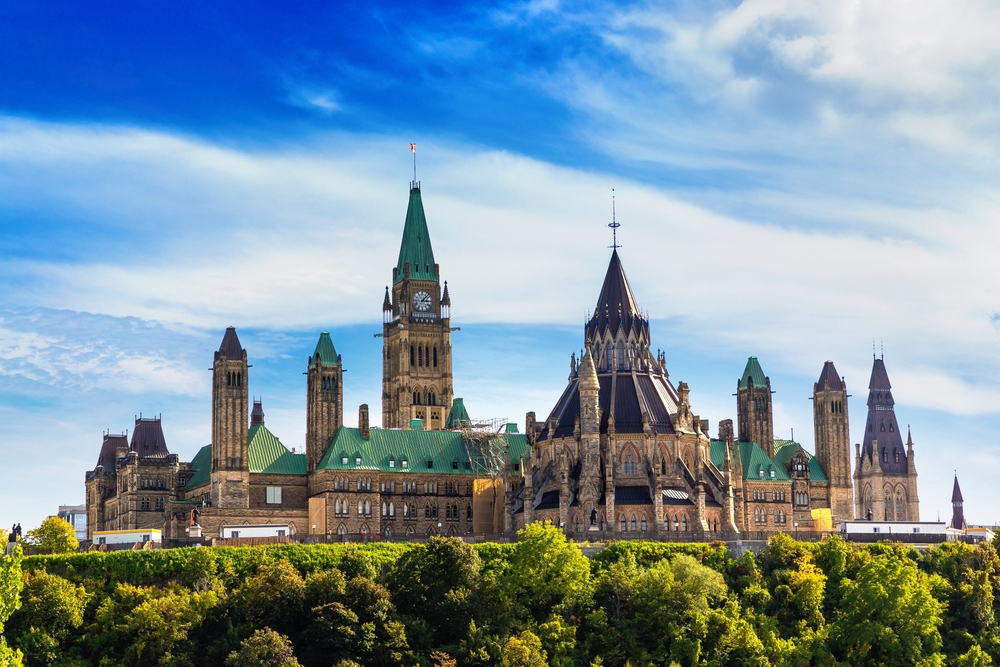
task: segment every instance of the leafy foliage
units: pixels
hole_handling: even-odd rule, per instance
[[[73,526],[62,518],[56,517],[49,517],[43,521],[41,525],[27,533],[26,543],[36,548],[42,553],[57,554],[76,552],[79,546]]]
[[[211,548],[37,556],[11,559],[0,560],[0,622],[7,614],[7,662],[38,665],[119,667],[128,665],[325,667],[586,666],[618,667],[648,665],[766,667],[902,665],[984,667],[1000,663],[996,591],[1000,583],[1000,561],[994,545],[945,544],[923,552],[885,543],[856,547],[834,537],[817,544],[799,543],[784,535],[773,537],[765,551],[734,556],[722,545],[618,542],[589,560],[552,525],[532,524],[511,544],[468,545],[454,538],[436,537],[421,545],[287,545],[247,548]]]

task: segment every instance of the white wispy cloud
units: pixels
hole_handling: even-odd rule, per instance
[[[606,233],[611,185],[617,188],[626,266],[640,303],[655,318],[677,318],[691,336],[726,350],[765,351],[809,376],[825,358],[850,359],[874,337],[886,339],[893,358],[961,384],[944,407],[957,413],[994,411],[991,392],[972,402],[961,397],[982,388],[1000,369],[989,352],[996,343],[997,282],[991,260],[1000,250],[997,207],[987,194],[952,207],[920,208],[854,198],[844,213],[824,211],[833,224],[800,228],[748,220],[685,201],[684,194],[597,173],[585,173],[506,153],[443,143],[421,139],[425,206],[438,260],[451,289],[456,321],[580,324],[593,304],[607,260]],[[397,251],[406,202],[407,141],[383,137],[316,136],[306,145],[246,152],[189,138],[126,128],[83,127],[10,121],[0,133],[0,192],[14,194],[22,204],[103,227],[109,244],[122,235],[143,252],[19,257],[0,268],[8,302],[172,322],[218,331],[230,324],[278,330],[321,328],[375,320]],[[27,187],[9,175],[26,164],[36,176]],[[10,342],[11,354],[30,354],[31,340]],[[852,225],[835,224],[840,215],[856,218]],[[114,366],[127,375],[125,359]]]

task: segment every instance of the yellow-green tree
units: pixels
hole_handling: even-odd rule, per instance
[[[28,532],[26,542],[44,553],[55,554],[72,552],[77,551],[79,546],[73,526],[63,519],[56,517],[51,517],[44,520],[40,526]]]
[[[23,585],[21,573],[21,547],[15,547],[12,554],[0,556],[0,634],[4,629],[4,624],[7,620],[20,606],[20,595]],[[22,655],[20,651],[11,649],[6,643],[4,637],[0,635],[0,665],[12,667],[20,667],[22,663]]]
[[[517,636],[513,636],[508,639],[503,648],[502,667],[548,667],[546,652],[542,647],[540,639],[530,631],[526,630]]]

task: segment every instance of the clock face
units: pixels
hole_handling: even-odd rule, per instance
[[[431,300],[431,296],[428,292],[420,290],[413,295],[413,304],[415,309],[420,312],[427,312],[431,307],[432,302]]]

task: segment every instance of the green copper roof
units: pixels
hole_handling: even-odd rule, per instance
[[[766,379],[757,359],[755,356],[750,356],[748,361],[738,387],[746,387],[748,383],[748,379],[752,379],[755,387],[762,387],[766,386]]]
[[[294,454],[287,449],[263,424],[251,427],[249,434],[248,457],[249,473],[300,475],[307,475],[307,463],[305,454]]]
[[[336,351],[331,338],[327,331],[323,331],[320,336],[313,355],[309,359],[309,367],[313,367],[318,361],[325,365],[337,365],[339,362],[339,357]]]
[[[765,451],[754,442],[737,442],[736,445],[739,449],[740,457],[743,469],[743,480],[748,481],[788,482],[790,479],[783,465],[776,464],[767,455]],[[713,464],[721,470],[724,464],[724,456],[725,446],[723,441],[712,439],[710,445],[709,455]],[[774,477],[770,476],[773,469]]]
[[[382,472],[475,474],[462,432],[435,430],[369,429],[369,440],[364,440],[358,428],[342,427],[338,431],[316,469],[351,470],[378,470]],[[525,434],[502,434],[509,447],[511,461],[516,461],[524,456],[527,446],[527,439]]]
[[[306,454],[293,454],[263,425],[257,425],[250,428],[248,436],[248,464],[250,473],[301,475],[307,475]],[[195,473],[187,483],[186,490],[209,483],[211,470],[211,445],[206,445],[199,450],[191,463],[191,469]]]
[[[774,462],[786,470],[788,463],[793,457],[801,445],[791,440],[775,439],[774,442],[775,451]],[[829,482],[817,459],[803,448],[803,451],[809,462],[810,470],[810,480],[818,482]]]
[[[397,266],[395,282],[401,282],[404,278],[404,269],[408,261],[410,265],[410,279],[417,280],[436,280],[434,269],[435,263],[419,188],[412,188],[411,190]]]
[[[464,405],[463,398],[453,398],[453,403],[447,419],[446,426],[447,429],[458,428],[467,425],[471,422],[469,415]]]
[[[206,484],[210,481],[211,464],[211,445],[206,445],[199,450],[191,462],[190,466],[194,474],[187,483],[185,489],[190,489],[201,485]]]

